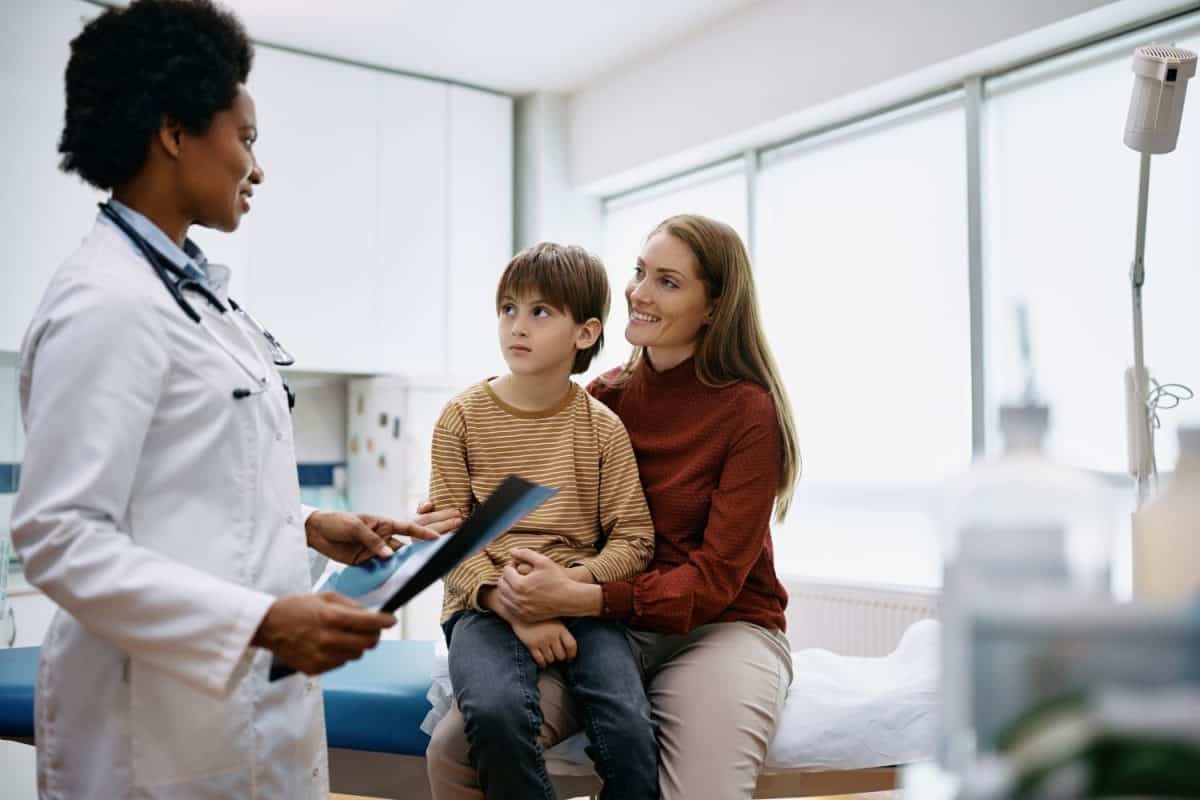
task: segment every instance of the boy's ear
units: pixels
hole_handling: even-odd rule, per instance
[[[595,344],[603,331],[603,326],[597,318],[591,318],[581,325],[576,337],[575,345],[577,350],[586,350]]]

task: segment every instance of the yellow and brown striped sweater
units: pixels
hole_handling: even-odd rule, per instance
[[[467,516],[511,473],[558,490],[556,495],[479,553],[458,566],[446,576],[442,622],[464,609],[480,610],[477,597],[482,587],[496,584],[513,548],[524,547],[540,552],[565,567],[584,565],[599,583],[630,578],[641,572],[653,556],[655,536],[628,435],[617,415],[574,383],[562,401],[552,408],[536,412],[521,411],[503,402],[484,380],[448,402],[433,432],[430,498],[436,509],[458,508]]]

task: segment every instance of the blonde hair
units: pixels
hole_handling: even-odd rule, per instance
[[[729,225],[703,216],[684,214],[667,218],[648,235],[647,240],[660,233],[667,233],[686,245],[697,261],[701,279],[710,300],[716,301],[711,321],[699,331],[694,361],[697,378],[706,386],[723,387],[740,380],[753,382],[767,390],[773,399],[782,447],[782,463],[776,496],[775,519],[780,522],[786,517],[803,465],[789,399],[764,333],[748,254],[738,234]],[[623,369],[610,383],[618,386],[628,381],[636,367],[644,357],[644,348],[636,347]]]

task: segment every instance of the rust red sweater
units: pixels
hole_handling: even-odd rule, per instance
[[[745,381],[721,388],[705,387],[696,377],[693,359],[660,374],[644,358],[627,384],[615,389],[599,378],[588,390],[618,414],[629,433],[656,532],[656,553],[647,570],[632,580],[603,583],[604,617],[626,621],[631,627],[667,633],[684,633],[711,622],[745,621],[784,631],[787,594],[775,573],[770,523],[781,467],[780,434],[771,397],[763,387]]]

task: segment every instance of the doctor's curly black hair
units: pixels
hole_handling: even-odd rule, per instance
[[[243,27],[234,15],[217,7],[209,0],[136,0],[126,8],[109,8],[88,24],[71,43],[71,54],[65,75],[66,93],[65,124],[57,150],[63,155],[60,166],[65,172],[74,172],[91,185],[106,190],[125,184],[139,172],[147,157],[150,140],[165,119],[173,119],[194,135],[204,134],[215,114],[232,106],[240,83],[245,83],[253,61],[253,48]]]

